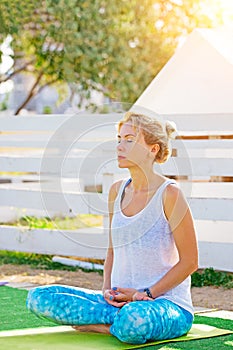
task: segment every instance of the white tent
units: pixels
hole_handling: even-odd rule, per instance
[[[233,32],[225,29],[195,29],[187,38],[184,44],[177,50],[173,56],[146,89],[135,103],[134,107],[140,106],[161,114],[173,114],[226,113],[233,113]]]

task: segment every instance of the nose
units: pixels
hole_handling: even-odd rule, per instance
[[[123,148],[123,142],[119,141],[117,145],[117,150],[119,151],[123,150],[124,146]]]

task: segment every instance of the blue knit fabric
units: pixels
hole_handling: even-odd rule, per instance
[[[128,303],[120,308],[115,307],[107,303],[101,292],[87,289],[58,285],[36,287],[29,291],[27,301],[27,308],[40,317],[48,319],[64,325],[111,324],[110,332],[120,340],[127,343],[136,344],[142,344],[149,341],[174,338],[182,335],[188,332],[192,325],[193,318],[192,314],[170,301],[165,299],[160,299],[152,301],[136,301]]]

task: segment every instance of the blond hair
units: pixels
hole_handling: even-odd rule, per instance
[[[155,162],[164,163],[168,158],[170,154],[170,146],[169,142],[172,137],[172,135],[176,130],[175,124],[173,122],[167,121],[163,124],[157,119],[146,116],[147,115],[131,112],[127,112],[124,116],[122,120],[119,121],[118,126],[118,131],[120,130],[123,124],[127,123],[131,123],[134,129],[138,131],[141,130],[144,137],[145,142],[149,145],[158,144],[159,146],[159,150],[155,158]]]

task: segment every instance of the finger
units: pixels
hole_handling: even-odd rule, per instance
[[[119,302],[124,302],[128,300],[128,298],[126,296],[122,295],[117,295],[114,297],[114,301]]]
[[[138,301],[147,300],[151,300],[151,298],[150,298],[144,294],[140,293],[135,293],[133,296],[133,301]]]
[[[124,288],[114,287],[112,289],[113,293],[119,293],[124,291]]]
[[[126,301],[124,300],[116,300],[116,296],[110,295],[108,297],[104,297],[104,298],[106,301],[108,303],[115,306],[119,306],[120,303],[124,303]]]
[[[112,305],[119,308],[125,305],[126,304],[125,300],[124,302],[113,302],[113,304]]]
[[[122,293],[127,292],[128,288],[113,287],[112,286],[112,291]]]
[[[116,292],[112,291],[113,290],[108,290],[107,293],[107,295],[115,295]]]
[[[114,296],[109,293],[108,294],[104,296],[104,300],[105,299],[107,303],[109,303],[113,302],[114,298]]]
[[[114,301],[106,300],[108,303],[109,304],[113,306],[118,307],[118,308],[121,307],[127,303],[125,302],[120,302]]]
[[[114,295],[110,295],[109,298],[110,301],[112,301],[116,298],[115,297]]]
[[[154,299],[149,297],[145,295],[143,298],[143,300],[155,301],[154,300]]]
[[[106,299],[110,299],[111,295],[109,292],[105,292],[104,297]]]
[[[133,301],[141,300],[141,296],[142,297],[140,294],[136,293],[133,295]]]
[[[126,301],[128,302],[122,302],[117,304],[121,304],[118,306],[121,307],[125,305],[127,303],[131,301]]]
[[[146,296],[144,297],[140,300],[149,301],[153,301],[155,300],[149,297]]]

